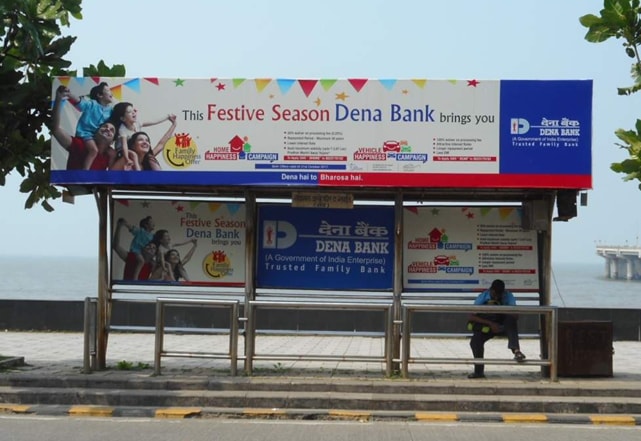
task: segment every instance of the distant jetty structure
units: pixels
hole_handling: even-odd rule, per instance
[[[597,245],[596,253],[605,259],[605,269],[606,277],[613,279],[641,280],[641,246],[627,246]]]

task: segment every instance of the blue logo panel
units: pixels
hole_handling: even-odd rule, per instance
[[[393,289],[394,254],[394,207],[375,207],[357,206],[352,209],[295,208],[287,205],[261,205],[258,211],[258,246],[256,275],[258,288],[362,290],[389,290]]]
[[[592,80],[544,81],[503,80],[501,84],[500,109],[500,174],[532,174],[591,175],[592,95]]]

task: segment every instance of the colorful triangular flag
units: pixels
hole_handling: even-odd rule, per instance
[[[307,98],[309,96],[313,90],[318,81],[319,80],[297,80]]]
[[[296,81],[292,79],[277,79],[276,82],[283,95],[287,94]]]
[[[258,92],[262,92],[270,83],[273,80],[269,79],[255,79],[255,81],[256,87]]]
[[[382,79],[378,81],[382,84],[384,88],[388,90],[392,90],[396,83],[396,80],[392,79]]]
[[[321,79],[320,82],[321,85],[324,90],[327,91],[338,81],[335,79]]]
[[[361,92],[360,91],[365,85],[368,81],[368,79],[348,79],[349,82],[357,92]]]

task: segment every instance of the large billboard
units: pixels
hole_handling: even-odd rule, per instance
[[[134,199],[116,199],[114,203],[112,241],[112,281],[117,283],[136,284],[168,284],[240,287],[245,285],[245,205],[237,203],[178,200],[169,201]]]
[[[522,207],[463,206],[451,207],[440,206],[428,207],[411,206],[404,209],[403,282],[406,291],[433,291],[448,292],[486,290],[494,279],[502,279],[509,289],[517,291],[537,291],[539,287],[537,232],[533,230],[525,230],[521,227]]]
[[[53,101],[51,181],[55,184],[162,185],[197,185],[335,187],[559,188],[582,189],[591,188],[592,80],[490,80],[299,79],[265,79],[95,78],[55,77],[53,83]]]

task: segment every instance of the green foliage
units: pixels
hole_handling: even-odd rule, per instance
[[[640,0],[604,0],[604,7],[600,12],[600,16],[589,14],[582,16],[579,20],[582,25],[588,29],[585,38],[588,42],[599,43],[612,38],[622,40],[624,51],[629,58],[633,59],[631,70],[632,86],[617,89],[619,95],[631,95],[641,90],[641,58],[639,54],[639,48],[641,44],[641,13]],[[624,181],[637,180],[641,181],[641,120],[636,120],[635,130],[618,129],[615,134],[624,143],[617,143],[618,146],[628,151],[630,157],[622,162],[611,164],[611,169],[616,172],[625,174]]]
[[[72,63],[64,58],[77,37],[61,36],[61,26],[69,27],[71,18],[82,19],[81,0],[1,0],[0,5],[0,17],[2,21],[0,28],[0,185],[5,185],[7,175],[14,170],[24,178],[19,190],[27,194],[25,208],[31,208],[39,203],[47,212],[54,210],[48,201],[61,197],[60,191],[49,183],[51,143],[46,129],[51,117],[51,104],[52,75],[75,76],[77,72],[67,70]],[[83,70],[83,75],[104,76],[124,76],[125,70],[123,65],[108,68],[102,61]]]
[[[117,363],[116,368],[118,370],[145,370],[150,368],[150,365],[147,363],[139,362],[135,364],[126,360],[122,360]]]

